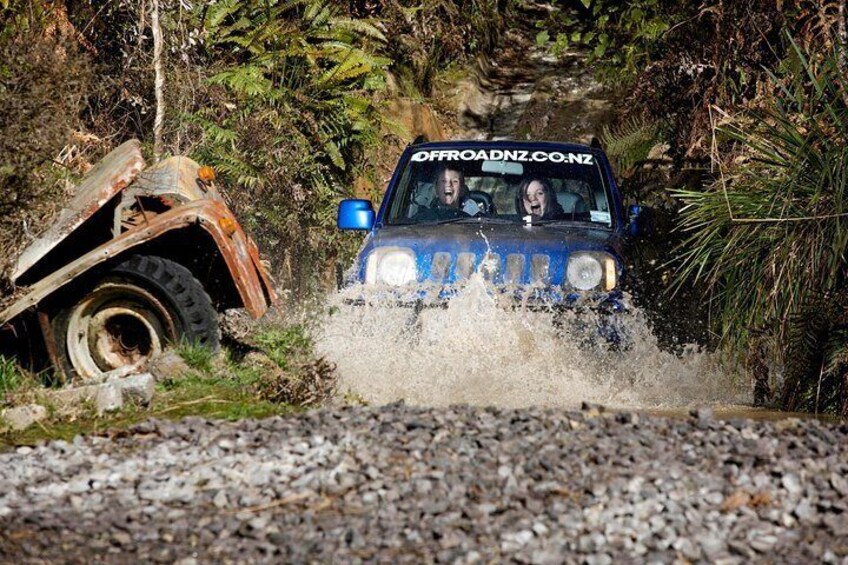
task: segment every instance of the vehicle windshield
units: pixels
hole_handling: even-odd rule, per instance
[[[610,206],[599,163],[592,153],[549,149],[542,150],[504,149],[483,146],[458,150],[422,149],[413,153],[389,205],[386,224],[452,223],[470,220],[527,223],[591,222],[611,226]]]

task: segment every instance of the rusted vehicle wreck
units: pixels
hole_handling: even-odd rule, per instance
[[[169,343],[185,340],[214,349],[219,347],[218,313],[225,309],[244,307],[251,316],[259,318],[276,299],[271,281],[260,260],[257,246],[244,232],[214,184],[214,171],[185,157],[174,156],[147,168],[137,139],[122,144],[98,163],[80,183],[72,200],[48,229],[19,255],[11,280],[18,289],[0,313],[1,339],[24,353],[23,362],[37,368],[52,364],[57,381],[96,381],[116,370],[140,369]]]

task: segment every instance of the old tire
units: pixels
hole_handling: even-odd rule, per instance
[[[83,380],[95,380],[110,371],[124,367],[142,367],[169,344],[186,341],[215,350],[219,348],[220,337],[216,310],[202,285],[187,268],[170,260],[158,257],[138,255],[119,263],[73,300],[54,317],[53,326],[60,361],[67,376]]]

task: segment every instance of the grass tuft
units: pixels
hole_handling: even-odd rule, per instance
[[[265,354],[278,366],[285,371],[294,363],[294,356],[303,357],[312,356],[313,344],[304,326],[299,324],[268,329],[259,332],[253,340],[260,350]]]
[[[196,343],[189,341],[183,341],[175,348],[178,355],[185,361],[189,368],[202,373],[207,374],[212,373],[215,354],[211,349]]]
[[[334,394],[337,382],[335,370],[335,365],[322,358],[318,358],[299,366],[297,371],[293,373],[281,370],[264,374],[256,383],[255,388],[258,398],[269,402],[289,404],[306,407],[316,406],[327,400]]]
[[[15,391],[22,387],[27,380],[15,361],[0,355],[0,396],[5,397],[7,394]]]

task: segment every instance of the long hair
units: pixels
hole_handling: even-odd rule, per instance
[[[516,212],[520,215],[531,214],[524,207],[524,201],[529,187],[531,183],[536,182],[544,187],[547,197],[547,206],[544,215],[547,215],[557,207],[559,206],[554,192],[550,183],[547,179],[539,178],[525,178],[519,185],[517,189],[515,198]]]
[[[438,186],[444,174],[449,170],[458,173],[460,184],[458,191],[458,202],[461,206],[463,200],[467,195],[469,190],[465,181],[465,173],[461,169],[449,166],[441,166],[436,171],[434,189],[436,196],[434,202],[438,200]]]

